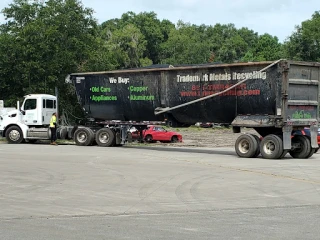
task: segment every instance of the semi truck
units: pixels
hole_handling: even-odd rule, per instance
[[[252,158],[259,156],[269,159],[281,159],[288,153],[294,158],[310,158],[318,149],[317,136],[319,108],[319,95],[320,63],[282,60],[275,61],[223,64],[213,64],[174,66],[168,65],[143,68],[101,72],[93,72],[73,73],[67,76],[66,83],[72,84],[79,103],[88,117],[88,124],[73,126],[58,126],[58,137],[62,139],[73,139],[77,145],[88,146],[95,142],[100,146],[106,147],[124,144],[130,140],[130,128],[135,127],[141,131],[151,124],[165,123],[171,126],[189,126],[199,122],[211,122],[231,125],[234,133],[240,133],[242,128],[252,128],[259,134],[241,134],[235,142],[235,151],[239,157]],[[58,104],[56,96],[41,94],[31,94],[26,96],[21,107],[0,117],[0,134],[7,139],[9,143],[20,143],[24,141],[34,142],[40,139],[50,139],[48,128],[50,118],[53,112],[57,111]],[[310,136],[295,134],[305,128],[310,129]]]

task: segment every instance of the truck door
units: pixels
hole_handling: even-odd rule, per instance
[[[48,125],[50,124],[50,120],[52,116],[52,114],[56,112],[56,100],[50,99],[43,99],[43,117],[42,122],[43,120],[43,125]]]
[[[28,98],[30,99],[26,99],[24,103],[23,109],[25,112],[24,117],[23,115],[23,120],[26,125],[38,125],[38,119],[37,106],[38,108],[37,99],[35,98]]]

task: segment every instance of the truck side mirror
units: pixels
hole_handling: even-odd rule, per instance
[[[25,115],[26,114],[24,110],[20,109],[22,110],[20,110],[23,115]]]

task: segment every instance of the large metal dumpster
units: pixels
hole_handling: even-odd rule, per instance
[[[282,148],[280,152],[285,150],[292,151],[291,134],[293,130],[305,127],[311,128],[310,145],[309,150],[318,148],[316,140],[318,117],[320,63],[311,63],[280,60],[276,62],[265,62],[222,64],[178,67],[124,70],[118,71],[71,74],[69,80],[74,84],[80,103],[92,118],[105,120],[146,121],[162,120],[165,118],[180,124],[192,124],[199,122],[229,123],[233,125],[235,131],[239,131],[239,127],[252,127],[263,137],[273,134],[281,137],[271,141],[281,142]],[[155,110],[163,114],[155,114]],[[283,154],[275,154],[279,157]]]

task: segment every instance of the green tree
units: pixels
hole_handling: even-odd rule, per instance
[[[24,93],[23,88],[24,87],[23,83],[20,79],[21,75],[20,68],[20,62],[16,61],[20,56],[21,47],[17,48],[14,43],[16,39],[13,35],[2,33],[4,34],[0,34],[0,67],[1,65],[0,72],[0,98],[4,100],[7,106],[15,106],[15,102],[17,101],[19,97],[22,97]]]
[[[178,64],[193,64],[206,63],[210,57],[211,52],[210,47],[207,40],[204,36],[204,33],[200,31],[198,26],[180,21],[177,24],[177,28],[171,30],[168,40],[161,45],[161,51],[162,63],[171,64],[175,65]]]
[[[227,62],[241,61],[247,52],[257,44],[258,40],[258,34],[246,28],[237,29],[233,24],[225,24],[227,25],[218,24],[211,26],[202,25],[198,26],[179,22],[176,29],[171,30],[168,41],[162,44],[162,51],[163,61],[175,64],[182,63],[196,63],[219,62]]]
[[[101,24],[102,35],[108,38],[109,35],[115,31],[127,31],[122,29],[125,28],[129,25],[135,26],[142,34],[146,42],[146,48],[144,49],[142,58],[148,62],[155,63],[160,63],[160,45],[168,39],[169,33],[174,27],[174,24],[167,20],[160,21],[157,16],[154,12],[144,12],[137,14],[132,12],[124,13],[120,19],[112,19],[105,22]]]
[[[144,35],[147,42],[146,49],[143,56],[152,60],[152,62],[157,63],[160,61],[159,53],[160,49],[160,45],[167,40],[170,30],[175,26],[167,20],[161,21],[157,19],[157,15],[153,12],[144,12],[135,16],[133,23],[138,27],[143,35]]]
[[[213,52],[216,61],[225,62],[227,63],[237,61],[241,61],[246,52],[256,44],[258,38],[258,34],[246,28],[237,29],[234,24],[216,24],[216,25],[208,27],[207,32],[207,37],[209,41],[211,50]]]
[[[0,46],[6,46],[0,49],[1,66],[5,66],[0,71],[0,79],[6,79],[7,84],[1,89],[0,95],[9,97],[13,94],[42,93],[48,93],[53,94],[55,85],[59,87],[62,105],[74,105],[75,96],[68,94],[65,82],[65,77],[70,73],[84,69],[88,69],[88,62],[93,62],[92,59],[96,58],[99,46],[97,39],[97,24],[92,15],[92,10],[83,7],[80,1],[74,0],[54,0],[42,1],[14,0],[15,1],[2,11],[8,22],[1,26],[1,31]],[[20,91],[13,91],[12,88],[18,88]]]
[[[143,34],[141,33],[139,29],[132,24],[128,24],[128,25],[118,30],[112,32],[107,42],[109,50],[112,54],[112,58],[118,62],[120,68],[130,68],[141,67],[146,63],[146,59],[143,58],[143,52],[145,51],[147,42],[146,41]]]
[[[272,36],[269,34],[265,34],[260,36],[259,35],[257,43],[252,46],[247,52],[243,59],[245,61],[271,61],[279,59],[283,57],[283,47],[281,43],[279,43],[279,41],[277,37]]]
[[[254,31],[244,27],[240,29],[239,28],[237,32],[246,43],[248,47],[249,48],[253,48],[256,44],[259,38],[259,36],[257,32],[254,32]]]
[[[217,51],[217,55],[219,60],[223,62],[229,63],[237,61],[239,61],[247,50],[248,49],[248,45],[243,38],[239,35],[235,33],[234,35],[224,40],[223,44],[221,46]]]
[[[304,21],[301,25],[297,26],[295,32],[289,37],[285,43],[285,48],[286,56],[291,59],[295,60],[312,61],[320,61],[320,11],[316,11],[312,16],[311,20]]]

